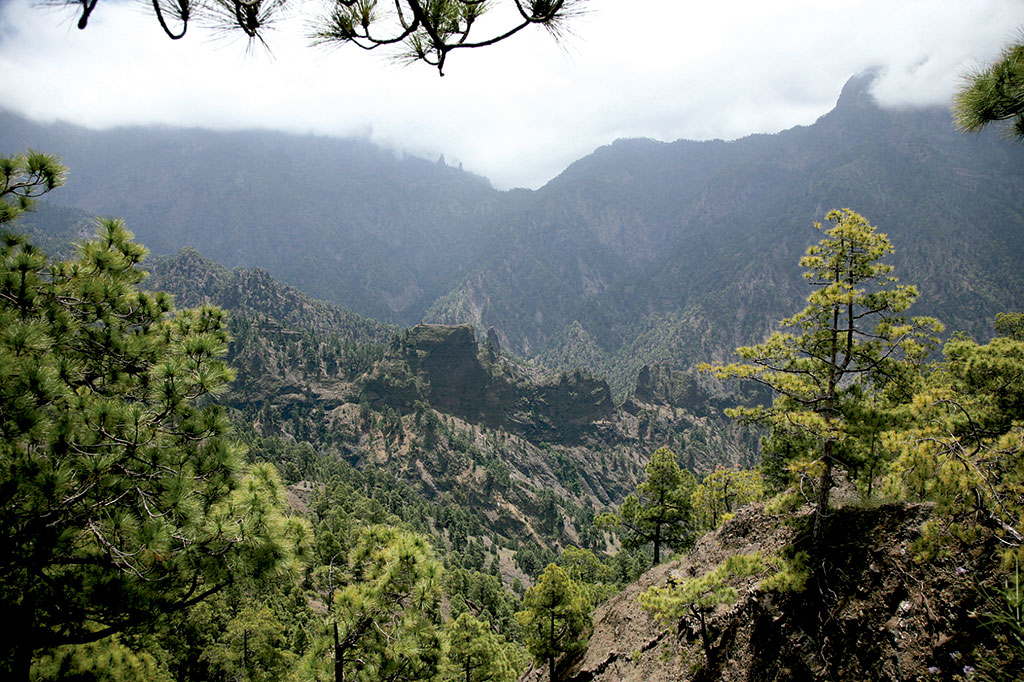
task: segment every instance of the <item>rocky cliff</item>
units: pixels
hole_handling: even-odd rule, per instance
[[[467,325],[450,326],[422,324],[410,329],[391,344],[385,357],[376,370],[362,379],[362,398],[373,406],[389,405],[394,408],[408,410],[418,401],[424,401],[439,410],[472,422],[518,434],[534,442],[575,443],[601,429],[600,424],[612,418],[615,409],[607,383],[580,372],[564,373],[553,378],[539,378],[497,354],[492,344],[481,350],[472,327]]]

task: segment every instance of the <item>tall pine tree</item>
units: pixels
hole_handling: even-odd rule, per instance
[[[0,640],[0,677],[27,681],[34,653],[64,644],[88,643],[197,603],[241,577],[274,574],[285,566],[300,546],[306,527],[284,517],[280,482],[271,467],[243,468],[240,448],[228,438],[224,412],[209,400],[232,376],[222,359],[227,339],[224,313],[215,308],[175,311],[168,295],[141,292],[135,287],[145,275],[138,267],[145,253],[118,220],[101,222],[98,238],[81,246],[77,261],[52,262],[23,238],[6,232],[0,244],[0,609],[4,615]]]
[[[851,457],[852,434],[861,429],[866,395],[911,380],[942,326],[930,317],[905,318],[900,316],[918,296],[915,286],[901,285],[889,274],[893,268],[880,260],[894,251],[891,242],[862,216],[847,208],[828,213],[829,229],[816,222],[815,227],[825,235],[800,262],[814,291],[808,296],[806,308],[781,323],[785,331],[776,331],[762,344],[736,349],[743,361],[727,365],[703,366],[722,378],[750,379],[770,388],[776,397],[772,405],[731,409],[731,416],[770,427],[776,443],[791,434],[798,446],[788,450],[796,469],[817,479],[814,525],[814,544],[820,547],[836,465],[853,470],[862,457]]]

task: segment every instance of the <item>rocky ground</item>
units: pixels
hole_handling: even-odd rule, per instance
[[[683,618],[675,628],[658,623],[639,605],[638,596],[648,588],[705,574],[731,554],[777,555],[788,547],[806,548],[807,511],[790,517],[769,516],[761,506],[748,506],[716,532],[706,535],[687,556],[656,567],[594,612],[594,631],[585,654],[576,661],[562,661],[560,676],[570,682],[666,682],[670,681],[779,682],[786,680],[937,680],[978,679],[987,662],[1004,679],[1015,679],[989,631],[974,614],[985,610],[980,592],[991,585],[978,584],[974,576],[992,576],[997,563],[990,544],[962,547],[943,558],[927,563],[919,561],[912,545],[933,509],[926,505],[887,505],[874,508],[847,507],[832,513],[824,559],[802,592],[762,592],[756,585],[772,571],[732,582],[740,594],[736,604],[717,607],[709,622],[716,658],[713,667],[707,665],[696,620]],[[522,680],[547,681],[545,669],[526,673]]]

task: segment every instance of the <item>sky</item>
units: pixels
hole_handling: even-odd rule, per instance
[[[430,65],[399,66],[384,53],[351,47],[310,47],[308,36],[309,0],[266,37],[270,49],[247,49],[246,41],[193,27],[182,41],[166,40],[146,1],[100,0],[86,30],[77,30],[75,13],[37,0],[0,0],[0,105],[43,122],[60,120],[96,128],[142,123],[223,129],[259,128],[367,139],[400,153],[438,158],[488,178],[496,188],[540,187],[574,161],[619,138],[686,139],[732,139],[810,124],[832,108],[846,79],[870,67],[883,69],[873,92],[882,106],[946,106],[964,73],[987,63],[1024,27],[1024,0],[739,0],[712,2],[669,0],[586,0],[586,14],[571,20],[570,35],[557,44],[542,28],[522,33],[494,46],[451,53],[442,79]],[[512,0],[494,0],[493,26],[502,24],[501,7]]]

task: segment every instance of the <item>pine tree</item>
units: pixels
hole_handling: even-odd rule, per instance
[[[508,651],[509,646],[503,637],[491,631],[488,625],[467,613],[462,613],[458,618],[449,622],[446,626],[449,653],[442,679],[446,682],[515,682],[518,673],[509,658]]]
[[[175,311],[168,295],[141,292],[135,287],[145,274],[137,268],[145,253],[118,220],[104,220],[97,239],[81,246],[78,260],[52,263],[21,236],[4,233],[0,249],[0,613],[4,614],[0,666],[7,679],[28,680],[33,653],[67,644],[92,642],[202,601],[238,579],[278,573],[302,547],[306,526],[284,516],[280,481],[270,466],[243,470],[240,448],[228,438],[224,411],[209,400],[232,376],[222,359],[227,339],[224,314],[216,308]]]
[[[1024,559],[1024,340],[1007,336],[998,337],[983,345],[959,335],[946,344],[942,361],[938,362],[908,406],[906,424],[884,435],[885,444],[899,455],[890,468],[890,485],[903,497],[936,501],[937,515],[926,526],[919,547],[926,555],[941,553],[950,542],[974,543],[983,528],[994,534],[1003,546],[1007,561]]]
[[[585,647],[590,628],[589,610],[585,599],[578,586],[558,564],[549,564],[534,586],[528,589],[523,600],[524,610],[517,613],[517,619],[522,627],[527,648],[539,664],[548,663],[550,682],[556,682],[556,661],[562,654],[578,652]]]
[[[639,597],[643,606],[654,614],[657,619],[664,622],[674,622],[690,615],[697,619],[708,666],[712,668],[715,662],[713,636],[708,624],[708,617],[717,606],[733,604],[738,598],[738,592],[728,581],[753,575],[764,569],[764,562],[759,554],[729,556],[723,563],[700,577],[680,582],[674,581],[663,587],[651,587]]]
[[[648,478],[639,485],[636,493],[628,496],[617,514],[606,513],[598,517],[597,523],[605,527],[618,526],[627,531],[622,543],[627,547],[632,548],[653,544],[654,564],[659,564],[662,546],[666,546],[678,551],[691,547],[696,537],[691,498],[697,483],[692,473],[679,467],[675,454],[667,448],[660,448],[652,456],[645,469]]]
[[[763,499],[763,487],[760,473],[756,471],[733,470],[720,467],[704,478],[694,491],[692,498],[692,504],[697,524],[701,530],[712,530],[737,509],[749,503]]]
[[[932,336],[943,329],[933,318],[919,317],[907,320],[899,316],[918,297],[916,287],[898,284],[891,267],[880,260],[894,250],[889,239],[858,214],[846,208],[828,213],[829,229],[816,222],[815,227],[826,236],[800,260],[806,278],[815,289],[808,297],[806,308],[781,323],[787,331],[776,331],[762,344],[736,349],[743,361],[728,365],[702,366],[722,378],[750,379],[769,387],[776,396],[773,405],[731,409],[730,416],[771,427],[776,444],[792,433],[799,445],[811,448],[793,448],[790,468],[817,478],[813,543],[820,548],[836,464],[852,471],[856,466],[851,455],[852,433],[862,426],[856,414],[863,409],[866,395],[912,379],[934,341]]]
[[[425,537],[391,526],[374,526],[364,530],[348,556],[346,584],[334,592],[331,619],[335,681],[400,682],[431,679],[437,674],[442,658],[442,643],[439,625],[442,576],[442,568]]]

